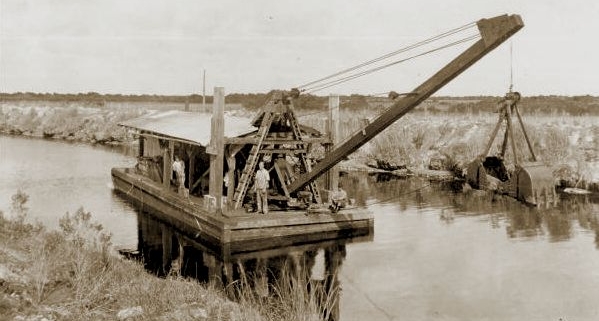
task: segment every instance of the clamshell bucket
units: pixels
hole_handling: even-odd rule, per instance
[[[486,171],[483,165],[481,160],[478,159],[468,164],[467,168],[466,177],[467,183],[471,186],[476,189],[486,189],[487,182],[486,177],[487,176]]]
[[[468,165],[466,173],[466,177],[467,181],[473,188],[486,190],[499,191],[503,188],[504,182],[509,179],[509,174],[506,169],[502,159],[494,156],[490,156],[483,159],[480,157]]]
[[[512,92],[510,86],[510,90],[503,99],[498,110],[499,118],[483,153],[468,165],[466,177],[467,181],[473,188],[493,191],[505,194],[532,205],[551,204],[557,204],[558,199],[556,193],[552,170],[538,161],[527,133],[517,105],[521,97],[518,92]],[[512,118],[514,114],[516,115],[529,150],[532,162],[528,163],[520,162],[519,152],[514,141],[514,136]],[[505,129],[504,138],[498,156],[488,156],[498,132],[505,122]],[[509,144],[511,145],[514,169],[508,172],[504,162],[504,158]]]
[[[558,199],[555,189],[555,185],[551,169],[550,168],[541,163],[527,163],[516,167],[516,169],[510,180],[509,188],[510,188],[509,194],[514,197],[520,200],[533,205],[552,204],[550,203],[556,204]]]

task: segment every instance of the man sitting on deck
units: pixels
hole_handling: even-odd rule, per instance
[[[338,189],[337,191],[331,193],[330,199],[331,201],[330,210],[334,213],[338,212],[340,208],[343,208],[347,206],[348,198],[347,199],[347,194],[343,189],[341,184],[339,184]]]
[[[264,167],[264,162],[261,161],[259,164],[259,169],[255,175],[255,184],[254,184],[256,192],[257,213],[261,213],[267,214],[268,210],[267,191],[270,179],[269,172]]]

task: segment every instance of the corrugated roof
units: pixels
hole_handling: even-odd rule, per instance
[[[207,146],[210,142],[211,130],[211,115],[173,110],[174,111],[156,112],[119,123],[119,125],[145,131],[159,135],[181,139],[197,143],[203,146]],[[225,114],[225,124],[224,133],[225,137],[238,137],[252,132],[258,130],[251,123],[251,119],[237,116],[233,116]]]

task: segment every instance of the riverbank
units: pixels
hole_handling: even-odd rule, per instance
[[[384,170],[398,176],[446,176],[448,172],[454,173],[454,177],[461,177],[468,163],[477,158],[485,149],[491,133],[497,122],[497,114],[468,114],[458,115],[417,113],[408,114],[375,137],[350,156],[349,162],[361,168],[365,167]],[[552,170],[557,186],[587,188],[599,192],[599,117],[593,116],[586,117],[562,115],[539,114],[522,116],[535,153],[538,159]],[[340,117],[341,137],[348,137],[375,116],[368,113],[342,113]],[[526,161],[531,157],[523,135],[519,128],[515,132],[516,147],[520,161]],[[300,119],[305,123],[321,130],[325,128],[326,120],[316,115],[310,115]],[[500,148],[504,132],[501,130],[492,147],[490,154],[495,154]],[[508,148],[505,159],[508,167],[513,166],[512,151]]]
[[[399,176],[408,175],[435,177],[446,177],[450,172],[459,177],[468,163],[476,158],[484,149],[489,135],[497,121],[497,114],[420,114],[408,114],[351,155],[343,167],[357,169],[372,168],[394,173]],[[0,134],[17,135],[66,140],[94,144],[122,144],[134,141],[131,132],[116,124],[151,112],[149,108],[134,106],[110,106],[96,107],[79,103],[23,102],[2,103],[0,110]],[[557,183],[563,187],[579,187],[599,191],[599,116],[574,116],[538,113],[534,115],[523,115],[527,130],[538,158],[552,170]],[[341,137],[347,137],[374,117],[372,110],[361,113],[341,112],[340,121]],[[320,130],[324,130],[326,121],[321,114],[312,114],[300,118],[300,121]],[[522,132],[516,131],[517,149],[521,152],[520,159],[526,159],[529,155]],[[509,148],[506,157],[508,164],[513,159]],[[250,112],[239,110],[236,112],[246,114]],[[499,137],[494,143],[501,144]]]
[[[223,293],[215,289],[207,288],[194,281],[172,278],[158,278],[145,272],[141,263],[121,259],[111,247],[110,235],[91,219],[91,215],[82,209],[71,215],[66,215],[60,219],[60,231],[51,231],[40,225],[28,222],[26,204],[28,196],[20,192],[12,196],[12,206],[9,213],[0,215],[0,290],[0,315],[6,320],[181,320],[192,319],[197,320],[220,319],[234,320],[255,319],[248,310],[242,310],[240,306],[227,300]]]
[[[120,144],[130,142],[133,138],[129,132],[117,123],[146,114],[148,110],[141,108],[104,108],[67,104],[59,105],[41,102],[37,105],[29,104],[20,105],[16,104],[3,104],[0,109],[0,134],[17,135],[53,139],[58,139],[95,144]]]
[[[323,306],[318,304],[317,293],[309,293],[305,284],[283,273],[281,278],[272,289],[273,296],[268,298],[260,297],[253,287],[252,274],[242,277],[243,282],[222,287],[217,280],[207,284],[179,277],[175,274],[162,278],[147,272],[142,262],[122,258],[112,246],[110,234],[99,224],[95,223],[90,213],[80,208],[73,214],[65,214],[59,221],[59,230],[50,230],[38,223],[31,223],[28,216],[28,195],[20,191],[13,195],[10,209],[7,213],[0,212],[0,315],[2,320],[213,320],[320,320]],[[331,304],[331,299],[326,296],[322,299]]]

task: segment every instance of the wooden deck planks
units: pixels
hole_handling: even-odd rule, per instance
[[[193,230],[205,237],[224,243],[234,242],[239,244],[261,242],[265,240],[281,238],[297,238],[305,235],[305,239],[322,237],[326,238],[344,231],[350,231],[356,229],[367,229],[373,227],[373,214],[362,208],[348,209],[335,214],[329,213],[309,214],[305,211],[272,211],[268,214],[264,215],[250,213],[231,216],[210,213],[204,209],[202,198],[192,196],[186,200],[173,191],[162,188],[159,184],[133,172],[133,170],[114,168],[112,172],[115,188],[144,206],[150,207],[165,219],[179,225],[183,225],[186,230]]]

